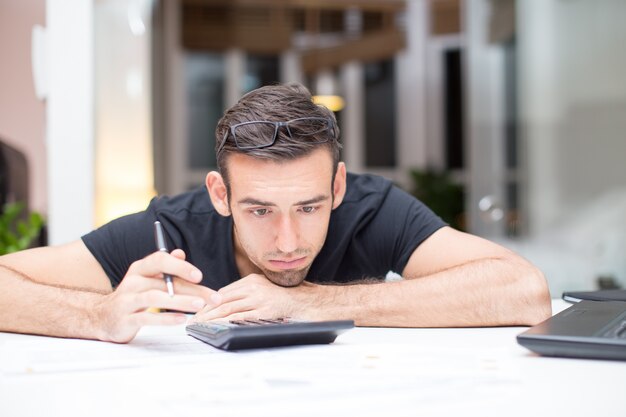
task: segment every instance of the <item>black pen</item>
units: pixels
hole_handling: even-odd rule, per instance
[[[155,221],[154,224],[155,240],[157,249],[161,252],[169,253],[166,246],[162,228],[160,221]],[[174,295],[173,284],[173,279],[170,274],[164,273],[164,278],[166,283],[169,296],[171,297]]]

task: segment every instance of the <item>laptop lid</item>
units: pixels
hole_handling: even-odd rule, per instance
[[[576,291],[564,292],[562,296],[563,300],[570,302],[578,302],[582,300],[607,301],[626,301],[626,289],[613,289],[609,290],[583,291]]]
[[[530,328],[516,337],[519,344],[541,355],[583,358],[608,359],[626,360],[626,302],[616,301],[593,301],[583,300],[543,322]]]

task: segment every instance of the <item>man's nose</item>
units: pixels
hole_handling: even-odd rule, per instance
[[[277,239],[276,243],[277,249],[284,253],[290,253],[296,250],[298,247],[299,234],[297,225],[290,215],[285,215],[280,220],[278,227]]]

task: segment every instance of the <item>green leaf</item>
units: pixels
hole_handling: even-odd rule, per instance
[[[0,255],[21,250],[28,248],[39,235],[43,226],[43,219],[41,215],[37,213],[31,213],[23,220],[18,220],[25,207],[23,203],[17,202],[15,203],[9,203],[4,206],[0,215]]]
[[[437,214],[446,222],[456,229],[463,230],[464,226],[463,222],[464,204],[464,191],[462,186],[454,181],[448,172],[431,170],[415,170],[411,171],[411,176],[413,180],[413,187],[412,194]]]

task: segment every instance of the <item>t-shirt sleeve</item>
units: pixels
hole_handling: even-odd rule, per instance
[[[103,268],[111,282],[113,288],[117,287],[133,262],[142,258],[155,251],[153,224],[156,218],[152,209],[147,211],[129,215],[114,220],[83,236],[82,240],[93,255]]]
[[[401,274],[406,266],[410,257],[418,246],[436,231],[447,225],[444,221],[425,205],[414,197],[402,190],[394,186],[390,190],[373,220],[368,239],[374,246],[373,253],[385,254],[391,261],[390,267],[392,271]]]

